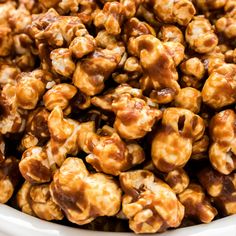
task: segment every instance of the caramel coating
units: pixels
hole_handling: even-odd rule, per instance
[[[202,90],[202,94],[203,102],[208,105],[214,108],[215,109],[219,109],[231,104],[235,103],[235,95],[234,97],[236,85],[235,81],[236,65],[234,64],[226,64],[226,63],[214,70],[206,81]]]
[[[50,58],[52,61],[52,69],[57,73],[61,75],[66,77],[70,77],[73,73],[75,69],[75,64],[72,59],[72,53],[69,49],[65,48],[59,48],[59,49],[52,50],[50,54]]]
[[[184,44],[184,37],[182,32],[177,26],[173,25],[163,25],[161,28],[159,34],[158,32],[158,37],[161,41],[166,42],[177,42],[183,44]]]
[[[192,153],[193,143],[198,140],[201,139],[204,134],[205,127],[203,119],[197,115],[188,110],[180,108],[168,108],[163,112],[162,125],[157,131],[152,142],[152,147],[151,153],[153,162],[157,169],[164,172],[168,172],[185,165],[189,159]]]
[[[109,34],[116,35],[120,34],[121,30],[121,25],[123,21],[124,17],[123,9],[123,5],[120,3],[116,1],[112,2],[106,2],[103,8],[100,12],[98,12],[94,19],[94,25],[99,28],[104,27]]]
[[[131,168],[136,165],[141,163],[144,161],[145,157],[143,150],[138,144],[132,143],[126,144],[115,131],[112,127],[104,126],[97,134],[90,131],[90,135],[89,133],[84,133],[81,129],[78,140],[84,140],[80,146],[85,152],[89,154],[86,158],[86,161],[94,167],[97,171],[102,172],[113,175],[118,175],[122,172]],[[89,132],[86,127],[85,132]]]
[[[185,34],[186,41],[187,41],[192,49],[199,53],[207,53],[213,51],[216,46],[217,46],[218,42],[218,38],[215,34],[209,21],[203,16],[198,16],[194,17],[193,21],[188,24]]]
[[[70,104],[71,99],[75,96],[77,92],[77,88],[74,86],[70,84],[64,83],[59,84],[55,85],[44,94],[43,99],[44,104],[47,109],[51,111],[52,110],[57,106],[58,106],[63,110],[67,109]]]
[[[214,202],[219,209],[224,215],[228,215],[235,214],[236,212],[236,200],[235,195],[236,191],[236,187],[235,183],[236,179],[236,174],[234,173],[233,173],[229,175],[223,175],[217,171],[216,171],[211,168],[205,168],[199,172],[198,177],[201,184],[206,190],[209,195],[213,198]]]
[[[188,217],[192,217],[200,221],[200,222],[207,223],[211,222],[217,214],[218,213],[216,209],[212,206],[209,200],[206,196],[201,186],[197,184],[190,184],[186,190],[178,195],[180,202],[184,205],[185,209],[185,216]]]
[[[45,183],[50,181],[51,180],[52,172],[50,168],[47,155],[46,150],[40,147],[35,146],[28,149],[23,153],[22,158],[19,164],[19,168],[22,175],[26,181],[32,184],[37,183]]]
[[[79,147],[77,143],[78,136],[78,132],[80,127],[78,122],[74,120],[68,118],[64,118],[63,112],[61,108],[57,105],[52,111],[49,116],[48,121],[48,125],[50,136],[50,140],[46,147],[50,166],[52,166],[56,164],[57,166],[61,166],[67,155],[75,155],[79,152]]]
[[[14,157],[9,157],[2,161],[0,163],[0,190],[1,188],[0,195],[0,203],[6,203],[12,197],[15,187],[19,180],[20,176],[18,166],[19,161]]]
[[[115,112],[116,116],[114,127],[118,132],[122,138],[129,139],[136,139],[144,137],[146,134],[152,130],[152,127],[156,121],[160,119],[162,114],[160,110],[150,107],[147,102],[142,99],[133,97],[129,94],[123,94],[112,101],[112,110]]]
[[[121,191],[116,182],[110,177],[100,173],[90,174],[86,168],[82,160],[78,158],[73,158],[71,157],[66,159],[62,166],[55,174],[53,178],[53,181],[50,186],[50,191],[53,199],[62,209],[69,220],[74,223],[81,225],[89,223],[99,216],[114,216],[119,210],[121,202]]]
[[[161,100],[161,98],[167,94],[170,94],[170,101],[174,99],[174,94],[177,94],[180,89],[180,87],[177,81],[178,79],[178,74],[175,67],[175,63],[171,56],[160,40],[155,37],[151,35],[142,35],[136,38],[131,38],[129,41],[129,49],[128,47],[129,52],[136,56],[140,57],[140,61],[145,75],[144,78],[146,81],[141,82],[141,88],[146,89],[144,84],[148,84],[148,86],[155,89],[155,90],[162,91],[164,88],[166,92],[161,93],[157,94],[157,99]]]
[[[209,150],[209,156],[211,163],[215,169],[219,171],[220,173],[228,175],[229,174],[236,169],[236,165],[235,154],[236,150],[235,141],[236,134],[235,133],[235,127],[236,115],[234,111],[229,109],[220,112],[215,115],[212,119],[210,123],[210,127],[211,137],[213,142]]]
[[[155,14],[162,22],[167,23],[177,23],[180,25],[186,26],[191,20],[195,14],[196,12],[195,8],[191,1],[187,0],[174,0],[176,1],[168,0],[154,0],[153,3],[153,9]]]
[[[212,10],[216,10],[224,7],[227,1],[228,0],[209,0],[211,1],[207,0],[195,0],[197,7],[203,10],[204,11]]]
[[[17,204],[20,209],[25,213],[31,215],[36,216],[39,218],[50,221],[53,220],[62,220],[63,218],[63,214],[60,208],[52,199],[51,195],[49,191],[49,185],[47,184],[33,185],[28,182],[24,182],[24,183],[19,191],[18,190],[17,197]]]
[[[84,93],[89,96],[92,96],[100,93],[104,88],[104,81],[109,78],[112,72],[115,70],[119,63],[124,52],[124,47],[118,46],[113,49],[99,49],[99,48],[90,55],[77,63],[75,71],[73,77],[73,84],[77,87]]]
[[[178,107],[190,110],[191,111],[196,114],[199,113],[201,106],[202,98],[201,96],[201,92],[191,87],[187,87],[182,89],[181,89],[177,96],[176,95],[175,100],[174,102],[176,107]]]
[[[76,58],[81,58],[90,53],[94,51],[96,46],[95,39],[90,35],[87,35],[83,36],[79,36],[74,38],[69,47],[73,54]]]
[[[39,100],[45,91],[46,87],[46,83],[44,83],[48,80],[51,80],[51,75],[45,71],[41,70],[36,70],[28,73],[24,72],[20,73],[17,77],[16,96],[17,106],[23,109],[30,110],[35,108]]]
[[[5,156],[5,143],[3,139],[2,135],[0,135],[0,164],[3,160],[4,162]]]
[[[183,192],[188,186],[190,181],[188,176],[184,169],[180,168],[181,169],[178,169],[171,171],[165,176],[165,180],[167,183],[176,194],[179,194]]]
[[[135,171],[125,172],[120,175],[120,180],[121,186],[125,194],[122,201],[122,210],[124,214],[129,220],[129,227],[136,233],[152,233],[161,232],[165,230],[170,227],[178,227],[183,219],[184,213],[184,208],[177,198],[175,194],[170,187],[159,179],[156,178],[151,172],[143,170],[137,170]]]

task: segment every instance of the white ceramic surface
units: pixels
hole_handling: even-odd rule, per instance
[[[27,215],[5,205],[0,205],[0,236],[86,236],[135,236],[131,233],[118,233],[102,232],[83,230],[64,226],[44,221],[31,216]],[[236,215],[219,220],[218,220],[206,225],[201,225],[184,228],[166,232],[157,236],[165,236],[236,236]]]

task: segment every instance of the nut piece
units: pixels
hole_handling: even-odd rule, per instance
[[[236,89],[236,65],[234,64],[226,64],[226,63],[214,70],[206,81],[202,90],[202,94],[203,102],[215,109],[219,109],[224,107],[225,106],[235,103],[236,99],[235,97]]]
[[[191,1],[187,0],[174,0],[176,1],[170,0],[154,0],[153,3],[153,9],[158,19],[165,23],[177,23],[181,25],[186,26],[191,20],[195,14],[196,12],[194,6]]]
[[[160,30],[158,36],[159,39],[164,42],[177,42],[183,44],[184,44],[184,37],[182,32],[177,26],[171,25],[163,25]]]
[[[96,49],[92,54],[78,62],[73,77],[73,84],[77,87],[84,93],[89,96],[93,96],[101,92],[104,88],[104,81],[109,78],[109,77],[116,68],[121,60],[123,54],[126,49],[122,46],[117,46],[112,49]]]
[[[229,175],[223,175],[216,171],[211,168],[204,168],[206,169],[200,171],[198,175],[199,180],[202,185],[206,190],[209,195],[213,198],[214,202],[219,209],[225,215],[227,215],[236,214],[236,182],[236,174],[234,173],[233,173]]]
[[[45,183],[50,181],[51,180],[52,172],[49,165],[47,154],[45,150],[45,149],[36,146],[28,149],[23,153],[22,158],[19,164],[19,168],[22,175],[25,179],[27,181],[32,184],[37,183]]]
[[[200,139],[201,139],[204,134],[205,127],[203,119],[197,115],[188,110],[180,108],[168,108],[164,111],[162,121],[162,125],[156,133],[152,142],[152,149],[151,153],[153,162],[157,169],[163,172],[169,172],[177,168],[182,167],[186,164],[190,157],[192,153],[193,143]]]
[[[0,195],[0,203],[5,203],[12,197],[14,190],[14,189],[20,178],[20,174],[19,172],[18,165],[19,161],[15,158],[13,157],[9,157],[2,161],[1,160],[0,167],[0,190],[1,188]]]
[[[53,199],[62,209],[65,213],[68,219],[72,222],[81,225],[89,223],[99,216],[112,216],[118,213],[121,202],[121,191],[115,181],[109,176],[100,173],[90,174],[87,170],[82,160],[78,158],[73,158],[71,157],[66,159],[62,166],[55,174],[53,178],[53,181],[50,186],[50,191]]]
[[[187,41],[192,49],[199,53],[207,53],[213,51],[216,46],[217,46],[218,42],[218,38],[215,34],[209,21],[203,16],[196,16],[198,17],[194,17],[193,21],[188,24],[185,34],[186,41]]]
[[[115,175],[119,175],[123,171],[127,170],[138,164],[142,163],[145,158],[144,151],[138,144],[134,143],[127,144],[122,141],[120,137],[115,131],[115,130],[108,126],[104,126],[101,130],[98,130],[98,134],[92,132],[83,134],[89,131],[86,129],[82,133],[82,127],[78,139],[82,144],[81,140],[84,140],[83,145],[80,144],[81,148],[87,153],[92,153],[86,157],[86,161],[94,167],[97,171],[101,171],[107,174]]]
[[[23,212],[30,215],[36,216],[42,219],[50,221],[53,220],[62,220],[63,218],[63,214],[59,206],[53,201],[49,191],[49,184],[33,185],[28,182],[24,182],[24,183],[21,188],[17,194],[17,203],[19,207],[22,211]]]
[[[100,28],[103,26],[109,34],[113,35],[117,35],[120,34],[121,30],[121,26],[123,22],[124,16],[123,5],[120,3],[116,1],[112,2],[108,2],[104,4],[103,10],[102,10],[96,14],[94,21],[94,25],[99,28]]]
[[[124,214],[129,220],[129,227],[136,233],[153,233],[165,231],[168,227],[178,227],[180,224],[184,216],[184,208],[177,198],[175,194],[170,187],[159,179],[156,178],[151,172],[144,170],[137,170],[120,174],[120,180],[121,186],[125,194],[122,201],[122,210]]]
[[[185,209],[185,217],[191,217],[195,218],[201,222],[206,223],[210,223],[218,213],[216,209],[212,206],[208,198],[206,197],[204,192],[201,186],[197,184],[190,184],[188,188],[183,192],[178,195],[180,202],[184,205]]]
[[[181,89],[177,96],[175,98],[175,106],[178,107],[187,109],[191,111],[196,114],[199,113],[201,106],[202,99],[201,94],[202,93],[195,89],[190,87],[186,87],[186,88]]]
[[[209,156],[212,166],[221,173],[227,175],[236,169],[236,157],[235,159],[236,151],[236,131],[235,133],[236,127],[236,115],[234,111],[229,109],[220,112],[213,117],[210,123],[210,129],[211,137],[213,142],[211,146],[210,145]]]
[[[75,64],[72,59],[72,51],[66,48],[59,48],[59,49],[52,50],[50,54],[50,58],[52,61],[52,69],[57,73],[65,77],[70,77],[73,73],[75,69]]]
[[[57,106],[58,106],[63,110],[67,109],[70,103],[70,100],[75,96],[77,92],[77,88],[75,86],[65,83],[61,83],[57,85],[55,85],[44,94],[43,99],[44,104],[47,109],[51,111],[52,110]]]
[[[188,186],[190,181],[188,176],[184,169],[180,168],[181,169],[178,169],[171,171],[165,176],[165,180],[171,188],[176,194],[182,193]]]

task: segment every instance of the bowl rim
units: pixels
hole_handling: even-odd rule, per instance
[[[113,232],[95,231],[83,229],[62,225],[52,222],[45,221],[32,216],[26,214],[18,210],[4,204],[0,204],[0,232],[10,235],[14,231],[12,227],[7,227],[7,225],[14,225],[14,228],[22,231],[23,232],[38,232],[38,235],[48,235],[71,236],[81,236],[85,234],[85,233],[89,236],[109,236],[113,235],[120,236],[134,236],[134,233],[130,232]],[[164,233],[160,234],[159,233],[156,235],[165,236],[196,236],[201,234],[206,230],[208,234],[212,231],[216,232],[216,230],[224,233],[228,230],[233,230],[229,232],[234,232],[234,235],[236,235],[236,215],[232,215],[221,219],[216,220],[208,224],[203,224],[177,229],[170,230]]]

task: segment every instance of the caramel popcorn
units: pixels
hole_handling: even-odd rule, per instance
[[[180,108],[168,108],[164,111],[162,121],[162,125],[156,133],[152,142],[152,158],[153,162],[157,169],[164,172],[168,172],[185,165],[189,159],[192,153],[193,143],[198,140],[201,139],[204,133],[205,127],[204,123],[202,118],[188,110]]]
[[[186,41],[187,41],[192,49],[199,53],[207,53],[212,51],[216,47],[218,43],[218,39],[214,32],[210,23],[204,16],[196,16],[189,24],[187,27],[185,34]]]
[[[36,216],[42,219],[50,221],[53,220],[62,220],[63,218],[63,214],[60,208],[52,199],[51,195],[49,191],[49,185],[47,184],[33,185],[28,182],[25,182],[17,194],[17,203],[20,209],[25,213],[31,215]]]
[[[19,168],[21,173],[25,180],[26,180],[30,183],[34,184],[35,183],[45,183],[50,181],[51,180],[52,172],[50,168],[47,155],[46,150],[40,147],[35,146],[28,149],[23,153],[22,158],[19,164]]]
[[[0,166],[0,186],[1,190],[0,195],[0,203],[6,203],[12,196],[16,185],[19,181],[19,174],[18,165],[19,161],[14,157],[9,157],[2,161],[1,159]]]
[[[234,147],[235,139],[235,127],[236,115],[234,111],[229,109],[220,112],[215,115],[212,119],[210,123],[210,129],[212,140],[213,141],[209,151],[209,157],[213,167],[221,173],[227,175],[231,173],[232,171],[236,169],[235,160],[235,145]]]
[[[191,1],[187,0],[159,0],[149,1],[153,3],[153,8],[154,12],[158,18],[159,19],[165,23],[177,23],[181,25],[186,26],[191,20],[195,14],[196,12],[195,8]]]
[[[236,213],[235,208],[235,134],[236,76],[236,0],[24,0],[1,0],[0,5],[0,188],[0,201],[38,218],[68,225],[68,221],[93,230],[111,230],[126,231],[128,226],[136,233],[155,233],[199,223],[206,223]]]
[[[175,106],[178,107],[190,110],[191,111],[194,113],[199,113],[201,106],[202,99],[201,92],[191,87],[188,87],[181,89],[177,96],[175,98]]]
[[[234,97],[236,85],[235,81],[235,77],[236,65],[234,64],[226,64],[226,63],[214,70],[206,81],[202,90],[202,98],[204,103],[216,109],[219,109],[231,104],[235,103],[235,99]]]
[[[235,203],[236,205],[236,200],[235,196],[236,190],[235,184],[236,174],[234,173],[233,173],[229,175],[224,175],[210,168],[206,168],[202,170],[201,170],[198,175],[199,180],[202,185],[206,190],[209,195],[213,198],[214,202],[219,209],[224,215],[228,215],[235,214],[236,210]]]
[[[171,188],[176,194],[180,194],[181,193],[188,187],[189,183],[189,177],[185,171],[181,168],[179,169],[178,169],[171,171],[165,176],[165,180]]]
[[[200,221],[200,222],[207,223],[211,222],[217,214],[217,210],[211,205],[210,201],[206,196],[201,186],[197,184],[190,184],[186,190],[178,195],[181,203],[184,205],[185,209],[185,216],[190,216]]]
[[[179,226],[184,215],[184,209],[183,205],[179,202],[175,194],[170,187],[159,179],[155,178],[155,176],[151,172],[144,170],[137,170],[124,173],[120,174],[120,180],[121,186],[125,194],[122,200],[122,210],[124,214],[129,220],[129,225],[132,230],[136,233],[152,233],[161,232],[170,227],[177,227]]]
[[[44,94],[43,99],[45,107],[49,110],[52,110],[58,106],[63,110],[68,108],[70,103],[70,100],[75,96],[77,92],[77,88],[74,86],[70,84],[64,83],[60,83],[62,84],[55,85]]]
[[[90,174],[86,168],[86,167],[81,159],[71,157],[71,158],[66,159],[62,166],[55,174],[53,178],[53,181],[50,186],[50,190],[53,200],[59,205],[70,221],[80,225],[86,224],[92,221],[99,216],[112,216],[116,214],[119,210],[121,201],[121,191],[116,182],[110,177],[101,173]],[[69,202],[68,199],[72,199]]]

